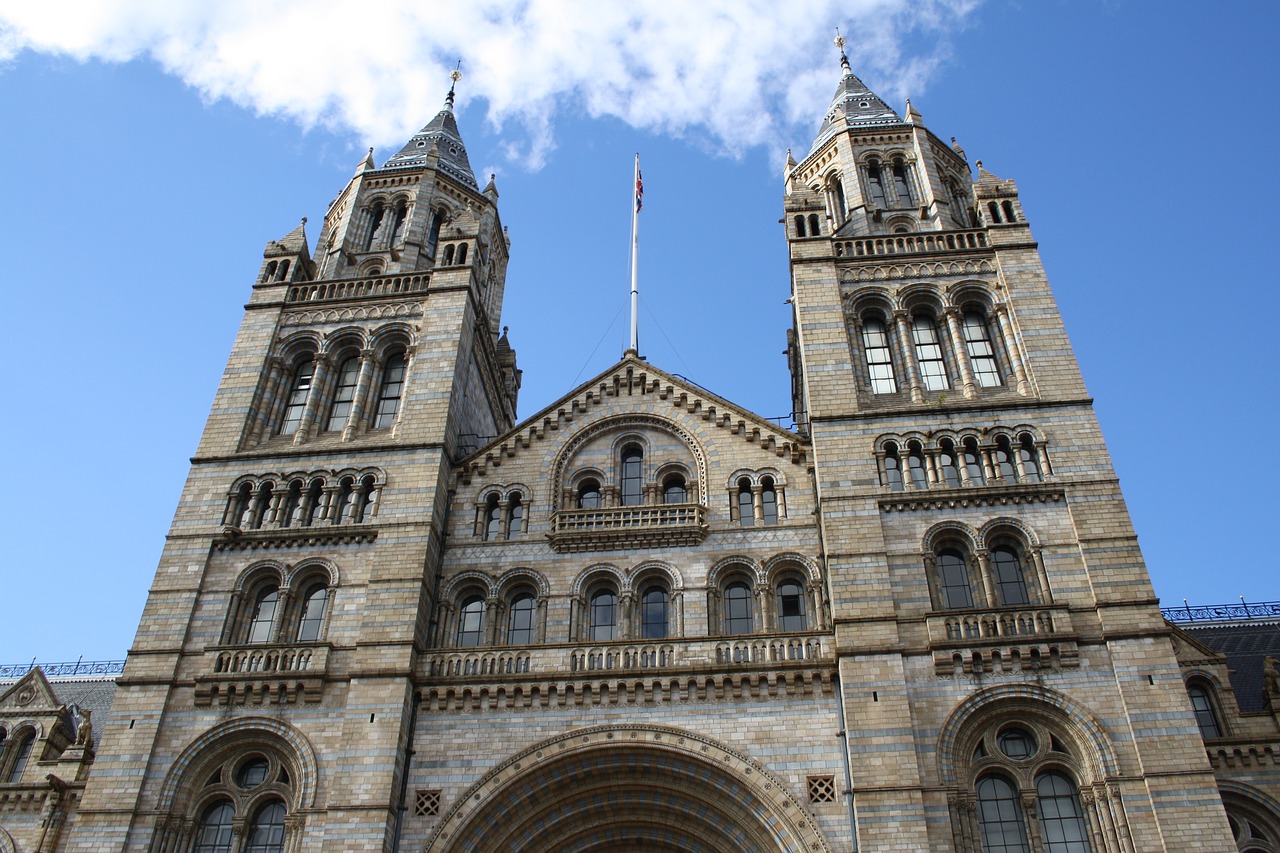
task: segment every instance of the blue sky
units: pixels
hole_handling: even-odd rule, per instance
[[[616,360],[625,346],[631,155],[641,152],[647,188],[641,226],[642,350],[649,359],[767,417],[788,413],[786,251],[779,224],[785,146],[806,152],[839,74],[830,28],[843,25],[855,71],[900,111],[908,94],[930,128],[1002,177],[1015,178],[1112,453],[1158,595],[1168,604],[1280,599],[1263,544],[1275,506],[1259,428],[1277,417],[1273,247],[1280,180],[1267,159],[1279,122],[1276,6],[1268,3],[970,2],[818,2],[780,14],[768,3],[709,3],[683,21],[661,5],[612,20],[603,12],[577,32],[574,0],[539,0],[521,7],[538,21],[500,16],[487,4],[444,34],[414,30],[366,56],[326,24],[330,3],[309,4],[305,21],[240,14],[226,39],[201,8],[112,0],[50,22],[11,0],[0,0],[0,157],[8,165],[1,246],[12,374],[0,430],[11,463],[0,507],[10,526],[0,601],[0,661],[121,658],[129,646],[187,468],[266,244],[308,217],[313,242],[326,208],[371,143],[380,162],[439,109],[454,58],[464,59],[458,118],[480,181],[494,171],[513,245],[504,317],[525,372],[520,415],[528,415]],[[373,26],[384,8],[369,6],[370,33],[397,29]]]

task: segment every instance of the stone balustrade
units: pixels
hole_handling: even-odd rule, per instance
[[[970,674],[1007,672],[1078,666],[1078,647],[1068,608],[1064,605],[1048,605],[930,613],[927,617],[929,642],[938,674]]]
[[[244,645],[211,647],[206,650],[203,663],[196,679],[196,705],[261,703],[269,701],[275,704],[286,704],[302,700],[308,702],[319,701],[323,688],[331,646],[319,643],[297,643],[278,645]]]
[[[547,535],[551,545],[556,552],[652,547],[658,546],[669,547],[698,544],[707,536],[706,507],[699,504],[686,503],[588,509],[569,509],[556,511],[551,517],[551,532]]]
[[[986,233],[981,230],[945,232],[928,232],[879,236],[834,242],[836,257],[851,259],[869,257],[940,253],[971,249],[986,249],[988,245]]]
[[[374,297],[423,293],[428,289],[430,274],[413,274],[411,275],[381,276],[352,279],[299,283],[290,285],[286,294],[286,303],[315,303]]]

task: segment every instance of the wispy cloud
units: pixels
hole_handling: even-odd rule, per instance
[[[946,57],[948,32],[966,21],[981,0],[815,0],[786,4],[773,0],[630,0],[555,0],[428,2],[324,0],[221,0],[213,4],[165,0],[84,0],[54,4],[0,0],[0,60],[12,60],[25,50],[117,62],[149,57],[210,99],[227,99],[260,112],[356,133],[368,145],[399,145],[439,104],[448,72],[460,58],[467,78],[459,90],[459,104],[484,103],[487,120],[514,136],[507,156],[536,169],[555,148],[555,117],[565,111],[617,118],[639,129],[695,137],[731,155],[782,137],[786,128],[822,112],[835,66],[832,30],[838,24],[850,37],[850,50],[858,71],[894,100],[921,89]]]

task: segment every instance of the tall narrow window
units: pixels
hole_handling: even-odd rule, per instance
[[[643,479],[642,472],[643,452],[638,446],[632,445],[623,450],[621,461],[621,492],[620,496],[622,506],[639,506],[643,501]]]
[[[454,261],[455,246],[453,244],[449,244],[444,247],[442,254],[441,261],[442,266],[448,266],[453,265]]]
[[[820,220],[817,214],[810,214],[808,218],[809,224],[809,236],[821,236]]]
[[[512,493],[508,499],[507,522],[508,539],[523,533],[523,525],[524,511],[520,496],[521,495]]]
[[[878,161],[870,161],[867,167],[868,191],[870,197],[876,208],[883,208],[887,207],[881,167]]]
[[[439,236],[443,222],[444,215],[442,211],[434,210],[430,214],[430,223],[428,229],[427,237],[424,248],[424,252],[427,257],[434,260],[438,244]]]
[[[483,525],[483,540],[492,541],[498,538],[500,530],[500,521],[501,517],[498,496],[492,493],[487,497],[484,510]]]
[[[273,801],[264,805],[255,813],[249,831],[244,853],[284,853],[284,834],[285,806],[279,801]]]
[[[289,484],[281,510],[278,522],[281,527],[297,526],[302,498],[302,481],[294,480]]]
[[[913,443],[909,445],[908,465],[912,488],[918,490],[928,489],[928,481],[923,452],[919,444]]]
[[[601,495],[599,483],[593,479],[589,479],[582,481],[578,488],[577,503],[578,508],[587,509],[598,509],[601,505]]]
[[[738,482],[737,501],[737,508],[740,526],[745,527],[754,526],[755,521],[753,496],[750,481],[744,477]]]
[[[996,441],[996,448],[993,453],[996,469],[1004,482],[1009,483],[1017,482],[1018,479],[1013,457],[1013,452],[1009,440],[1006,436],[999,436]]]
[[[1028,590],[1022,564],[1016,551],[1007,547],[1001,547],[991,550],[991,560],[1000,604],[1006,606],[1017,606],[1029,603]]]
[[[665,639],[668,635],[668,595],[665,589],[659,586],[651,586],[644,593],[641,599],[641,639]]]
[[[777,495],[774,481],[769,477],[762,478],[761,498],[763,521],[764,525],[775,525],[778,521],[778,506]]]
[[[1188,686],[1188,691],[1198,727],[1203,738],[1217,738],[1222,736],[1221,728],[1208,690],[1200,684],[1194,683]]]
[[[611,590],[601,590],[593,594],[590,600],[589,629],[591,642],[597,642],[610,641],[615,639],[617,620],[617,595]]]
[[[343,429],[348,419],[354,398],[360,366],[358,357],[351,357],[344,360],[339,367],[338,376],[326,429],[331,432]]]
[[[978,384],[984,387],[995,387],[1002,383],[995,356],[995,352],[984,315],[977,311],[966,311],[963,320],[963,333],[973,372]]]
[[[844,223],[848,215],[848,206],[842,178],[838,175],[834,175],[831,179],[830,184],[833,208],[836,223],[840,224]]]
[[[234,808],[231,802],[225,800],[213,804],[205,810],[197,829],[193,853],[230,853],[232,848]]]
[[[904,480],[901,468],[901,463],[896,445],[889,444],[886,448],[884,461],[886,484],[894,491],[904,491]]]
[[[900,206],[912,206],[913,200],[908,179],[906,166],[903,160],[895,158],[892,168],[893,183]]]
[[[468,251],[468,245],[466,242],[459,244],[455,260],[455,264],[462,265],[466,263]]]
[[[299,623],[298,636],[298,642],[312,642],[319,639],[324,618],[328,595],[327,585],[323,582],[317,582],[308,587],[304,595],[301,618]]]
[[[28,730],[21,740],[10,746],[14,751],[14,758],[9,770],[6,781],[10,784],[20,784],[34,747],[35,733]]]
[[[310,392],[314,375],[315,366],[312,360],[308,359],[298,364],[295,370],[292,386],[279,431],[283,435],[291,435],[297,432],[300,426]]]
[[[942,605],[946,609],[967,609],[973,607],[972,593],[965,561],[961,553],[951,548],[938,553],[937,557]]]
[[[404,232],[404,227],[407,215],[407,206],[403,201],[396,206],[390,237],[388,241],[388,246],[395,247],[399,242]]]
[[[1044,842],[1045,853],[1090,853],[1087,824],[1080,804],[1076,787],[1070,779],[1060,772],[1052,771],[1037,775],[1036,784],[1039,809],[1039,826]]]
[[[982,849],[987,853],[1029,853],[1030,849],[1022,817],[1019,799],[1013,786],[1001,776],[986,776],[977,783],[978,818],[982,837]]]
[[[1016,222],[1017,218],[1012,203],[1007,200],[1001,203],[1006,222],[1011,223]]]
[[[485,600],[477,594],[464,599],[459,611],[459,616],[457,638],[457,646],[464,648],[478,647],[482,644],[484,632]]]
[[[1018,453],[1026,479],[1031,482],[1039,482],[1043,480],[1043,475],[1040,469],[1037,451],[1031,436],[1023,434],[1019,442]]]
[[[937,458],[939,470],[943,480],[947,487],[956,488],[961,486],[961,480],[958,467],[955,446],[950,440],[944,440],[940,445],[940,451]]]
[[[665,504],[681,504],[687,502],[687,493],[686,482],[683,476],[678,474],[672,474],[665,478],[663,482],[663,500]]]
[[[867,318],[863,324],[863,342],[872,393],[895,393],[897,389],[893,370],[889,340],[884,322],[877,318]]]
[[[385,207],[380,203],[376,203],[370,214],[369,224],[369,228],[364,245],[364,250],[368,251],[372,248],[376,235],[382,224],[385,216]]]
[[[724,611],[725,633],[729,635],[748,634],[753,632],[752,595],[749,587],[741,581],[729,584],[725,589],[724,596]]]
[[[982,485],[985,481],[984,471],[979,450],[975,439],[970,438],[964,441],[963,450],[963,456],[966,473],[971,485]]]
[[[804,215],[797,215],[794,217],[795,237],[806,237],[806,224]]]
[[[266,643],[270,641],[279,599],[279,588],[274,585],[268,585],[261,588],[257,593],[254,599],[254,608],[250,619],[247,639],[247,643]]]
[[[526,592],[518,595],[512,600],[509,611],[507,641],[508,645],[527,645],[533,642],[534,634],[534,618],[536,603],[534,596]]]
[[[806,624],[803,587],[796,580],[786,580],[779,585],[777,595],[778,629],[782,631],[801,631],[806,630]]]
[[[923,383],[928,390],[935,391],[947,390],[949,386],[944,359],[936,327],[932,320],[923,316],[915,316],[912,323],[912,332],[914,345]]]
[[[383,372],[374,424],[374,428],[390,427],[394,422],[400,405],[406,369],[406,356],[402,353],[397,353],[387,359]]]

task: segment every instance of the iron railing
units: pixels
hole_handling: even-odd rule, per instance
[[[1246,602],[1242,596],[1239,603],[1207,605],[1189,605],[1184,598],[1184,607],[1161,608],[1162,614],[1167,621],[1178,623],[1232,621],[1280,618],[1280,601],[1260,602]]]
[[[90,661],[79,660],[74,662],[38,662],[34,659],[30,663],[14,664],[0,664],[0,679],[19,679],[38,666],[44,673],[46,677],[64,677],[82,675],[120,675],[123,671],[126,660]]]

